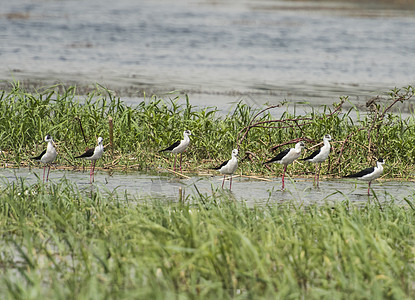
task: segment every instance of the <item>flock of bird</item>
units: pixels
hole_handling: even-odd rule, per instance
[[[294,148],[287,148],[271,159],[263,164],[278,163],[284,166],[282,178],[282,191],[285,187],[284,180],[287,166],[299,158],[301,154],[301,150],[305,147],[304,143],[301,141],[296,144]],[[323,138],[323,146],[315,151],[310,155],[300,160],[317,164],[316,168],[314,180],[318,187],[319,181],[321,163],[327,159],[330,153],[331,146],[330,144],[331,136],[327,133]],[[47,148],[38,156],[31,158],[44,163],[43,181],[45,181],[46,166],[48,166],[46,181],[48,181],[51,163],[56,159],[57,154],[52,137],[46,134],[44,141],[47,142]],[[371,182],[381,176],[383,172],[384,159],[379,158],[376,166],[367,168],[357,173],[344,176],[347,178],[355,178],[368,181],[368,195],[370,195],[370,190]],[[192,134],[190,130],[185,130],[183,134],[183,140],[177,141],[170,146],[159,152],[170,152],[175,155],[173,168],[176,172],[177,155],[180,155],[180,172],[182,169],[182,155],[186,150],[190,143],[190,137]],[[95,162],[102,157],[104,152],[103,137],[98,137],[98,145],[94,148],[89,149],[84,153],[74,158],[86,159],[91,161],[90,179],[91,184],[94,180]],[[211,169],[217,170],[223,175],[222,188],[223,188],[226,176],[230,176],[230,191],[232,186],[232,176],[235,172],[238,166],[238,150],[233,148],[231,159],[223,162],[220,166]]]

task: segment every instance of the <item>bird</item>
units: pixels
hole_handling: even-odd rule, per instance
[[[43,182],[45,182],[45,175],[46,165],[49,165],[48,166],[48,171],[46,179],[46,183],[48,180],[50,169],[50,164],[55,160],[57,156],[57,152],[54,146],[54,143],[52,138],[50,135],[46,135],[43,142],[47,142],[47,148],[39,155],[35,157],[32,157],[31,159],[42,162],[44,164],[45,164],[44,168],[43,177]]]
[[[96,161],[102,157],[104,152],[103,139],[102,137],[98,137],[98,145],[94,148],[87,149],[84,153],[80,155],[75,157],[76,158],[83,158],[91,161],[90,181],[91,184],[94,180],[94,173],[95,165]]]
[[[284,183],[284,179],[286,170],[288,165],[290,164],[300,156],[302,148],[304,148],[305,144],[301,141],[297,143],[296,142],[295,148],[290,148],[286,149],[270,160],[264,163],[267,164],[272,163],[276,163],[283,164],[284,166],[283,174],[282,179],[282,189],[283,191],[285,186]]]
[[[192,134],[190,130],[185,130],[183,134],[184,138],[180,141],[177,141],[170,146],[164,149],[159,151],[160,152],[170,152],[175,154],[174,165],[174,166],[173,170],[176,171],[176,165],[177,155],[180,154],[180,173],[182,170],[181,166],[182,164],[182,153],[186,151],[187,147],[189,146],[190,140],[189,136],[193,135]]]
[[[331,146],[329,142],[331,140],[331,136],[329,134],[325,134],[327,135],[324,135],[323,140],[324,145],[319,149],[313,152],[312,154],[305,158],[299,160],[306,161],[317,164],[316,165],[315,177],[314,180],[316,185],[319,186],[319,179],[321,164],[323,162],[327,159],[330,153]],[[318,163],[318,168],[317,166]]]
[[[377,166],[375,167],[370,167],[363,170],[357,173],[344,176],[346,178],[356,178],[361,180],[368,181],[368,197],[370,194],[370,190],[371,182],[381,176],[383,172],[383,166],[384,162],[385,162],[383,158],[379,158],[377,161]]]
[[[222,184],[222,190],[224,185],[226,175],[230,175],[230,189],[231,191],[232,181],[232,176],[233,174],[236,170],[238,166],[238,160],[237,158],[238,154],[238,150],[233,148],[232,153],[232,158],[229,160],[223,162],[220,166],[211,169],[218,170],[221,174],[225,175],[224,176]]]

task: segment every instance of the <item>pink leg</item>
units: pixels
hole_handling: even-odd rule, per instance
[[[177,154],[175,154],[174,165],[174,166],[173,170],[176,171],[176,166]]]
[[[43,180],[43,184],[45,181],[45,176],[46,164],[44,167]]]
[[[47,174],[46,183],[48,180],[50,169],[50,165],[49,165]]]
[[[282,190],[284,190],[285,186],[284,177],[285,179],[285,174],[287,166],[288,165],[284,165],[284,167],[282,179]]]
[[[222,186],[222,190],[223,189],[226,175],[224,175]]]
[[[90,182],[91,184],[94,180],[94,173],[95,161],[92,161],[91,163],[90,178]]]
[[[231,192],[232,180],[232,176],[231,174],[230,181],[230,190]]]
[[[180,172],[182,172],[182,166],[181,168],[182,164],[182,152],[180,155]]]
[[[368,190],[368,196],[370,196],[370,191],[371,181],[369,181]]]
[[[321,163],[319,163],[318,166],[318,171],[317,168],[317,164],[316,167],[316,186],[319,187],[319,177],[320,173]]]

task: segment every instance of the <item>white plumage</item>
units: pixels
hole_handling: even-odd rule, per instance
[[[232,152],[232,158],[229,160],[224,162],[219,166],[213,169],[217,170],[222,174],[224,174],[224,176],[222,184],[222,188],[223,188],[226,175],[230,175],[230,189],[231,191],[232,180],[232,176],[233,174],[236,170],[238,166],[238,162],[237,158],[238,154],[238,150],[237,149],[233,149]]]
[[[182,154],[188,147],[190,143],[190,138],[188,137],[192,134],[190,130],[185,130],[183,134],[184,137],[183,140],[175,142],[170,146],[162,150],[159,151],[161,152],[165,152],[163,151],[171,152],[175,154],[174,167],[174,171],[176,170],[176,166],[177,154],[180,154],[180,171],[182,170],[181,166],[182,162]]]
[[[282,179],[282,190],[284,190],[285,185],[284,180],[287,166],[295,161],[301,155],[301,151],[304,147],[304,143],[300,142],[296,143],[295,148],[293,148],[287,149],[281,152],[276,156],[270,160],[264,163],[267,164],[272,163],[276,163],[283,164],[284,166],[283,174]]]
[[[47,149],[43,151],[40,155],[36,157],[32,157],[33,160],[39,161],[45,164],[43,176],[43,183],[45,180],[45,176],[46,164],[48,167],[48,171],[46,179],[47,182],[50,170],[50,164],[55,160],[57,156],[57,152],[54,146],[54,143],[52,138],[50,135],[46,135],[44,139],[45,142],[47,142]]]

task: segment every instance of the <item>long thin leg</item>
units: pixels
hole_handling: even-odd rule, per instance
[[[173,170],[176,171],[176,166],[177,154],[175,154],[174,162],[174,166]]]
[[[222,186],[222,190],[223,189],[226,175],[224,175]]]
[[[91,184],[94,180],[94,173],[95,161],[91,161],[90,174],[90,182]]]
[[[50,170],[50,166],[49,164],[48,169],[46,181],[47,183],[48,179]]]
[[[284,167],[282,179],[282,190],[284,190],[285,186],[284,177],[285,179],[285,174],[287,166],[288,165],[284,165]]]
[[[180,155],[180,172],[182,172],[182,152]]]
[[[232,175],[231,173],[230,182],[230,190],[231,192],[232,182]]]
[[[316,167],[316,186],[319,187],[319,179],[321,167],[321,163],[319,163],[318,166],[318,171],[317,168],[317,164]]]
[[[368,188],[368,196],[370,196],[370,191],[371,181],[369,181]]]
[[[44,166],[43,179],[43,184],[45,181],[45,175],[46,165]]]

